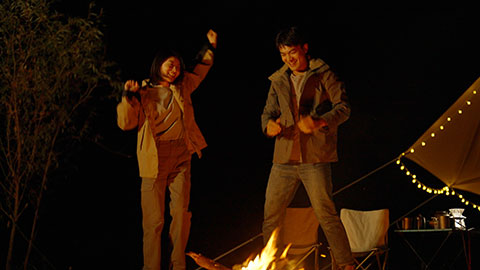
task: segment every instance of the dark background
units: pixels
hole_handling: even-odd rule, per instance
[[[123,80],[146,78],[155,50],[163,43],[174,44],[184,55],[186,60],[193,57],[206,40],[205,36],[210,27],[218,33],[218,47],[214,66],[205,80],[192,96],[198,123],[209,145],[199,160],[195,155],[192,162],[192,191],[191,195],[192,227],[187,251],[194,251],[213,258],[261,233],[264,195],[273,152],[273,141],[264,137],[260,127],[260,118],[269,86],[267,77],[283,64],[274,45],[274,36],[279,29],[291,25],[303,26],[311,35],[310,52],[326,61],[345,83],[352,107],[351,118],[340,127],[338,147],[340,162],[333,164],[334,192],[393,160],[410,146],[479,76],[479,18],[472,6],[440,6],[399,5],[335,4],[330,2],[226,1],[138,1],[97,1],[97,7],[103,7],[105,25],[104,30],[108,57],[120,65]],[[87,142],[67,155],[63,181],[55,182],[45,203],[38,239],[41,249],[51,263],[63,269],[142,269],[142,243],[140,193],[140,182],[135,154],[136,132],[122,132],[116,125],[116,101],[101,100],[92,103],[98,114],[94,126],[98,135],[96,143]],[[372,209],[389,208],[392,222],[433,196],[416,188],[395,164],[390,164],[334,196],[338,208]],[[457,198],[439,196],[411,214],[422,214],[430,218],[436,211],[463,206],[469,227],[478,227],[480,212],[460,203]],[[409,270],[417,261],[407,259],[399,240],[392,232],[391,269],[410,262]],[[262,245],[257,241],[220,261],[228,266],[242,262]],[[57,4],[60,11],[73,16],[86,15],[87,0]],[[428,184],[439,187],[444,185],[419,167],[416,173]],[[473,202],[480,203],[479,196],[464,192]],[[189,270],[197,266],[188,258]],[[300,204],[306,199],[300,195],[295,200]]]

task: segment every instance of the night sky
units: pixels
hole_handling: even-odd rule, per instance
[[[274,37],[277,31],[285,26],[298,25],[306,28],[311,37],[310,47],[312,54],[325,60],[345,83],[352,108],[351,118],[340,127],[338,147],[340,162],[333,164],[334,192],[394,159],[411,145],[480,75],[479,25],[478,15],[472,7],[387,5],[341,4],[319,1],[312,7],[310,3],[266,1],[196,1],[192,4],[184,1],[138,1],[98,1],[96,6],[104,8],[105,38],[108,57],[120,66],[123,80],[146,78],[155,50],[163,43],[174,44],[184,55],[186,60],[193,57],[206,39],[205,34],[212,27],[218,34],[218,46],[214,66],[192,97],[197,121],[208,143],[201,159],[194,156],[192,163],[192,191],[191,196],[192,226],[188,249],[213,258],[260,233],[263,213],[264,194],[273,154],[273,140],[265,138],[261,131],[260,120],[269,85],[267,77],[283,64],[274,45]],[[142,244],[140,194],[140,182],[135,154],[136,131],[123,132],[116,125],[116,101],[94,101],[98,116],[94,125],[99,135],[97,143],[88,142],[69,157],[76,168],[67,172],[65,181],[54,185],[52,194],[46,201],[38,238],[49,260],[62,269],[140,269],[142,264]],[[432,196],[414,187],[394,163],[334,196],[337,206],[361,209],[390,208],[392,222]],[[439,196],[413,214],[421,213],[429,217],[436,211],[461,206],[456,199]],[[60,10],[75,16],[85,15],[86,1],[78,1],[68,6],[60,4]],[[227,266],[242,262],[256,245],[223,260]],[[478,227],[480,213],[466,207],[465,213],[471,226]],[[439,184],[438,180],[419,170],[431,185]],[[295,200],[300,204],[305,200],[300,194]],[[480,197],[472,195],[472,199],[480,204]],[[195,268],[192,260],[188,259],[189,267]]]

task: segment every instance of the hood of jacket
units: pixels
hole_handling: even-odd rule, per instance
[[[327,70],[331,68],[322,60],[318,58],[313,58],[315,59],[310,59],[309,64],[309,69],[306,71],[313,73],[326,71]],[[267,78],[271,81],[275,81],[280,79],[285,76],[288,76],[291,72],[287,64],[284,64],[281,68],[276,71],[271,75]]]

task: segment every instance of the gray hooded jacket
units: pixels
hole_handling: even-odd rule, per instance
[[[292,102],[294,94],[290,77],[291,72],[286,64],[269,77],[271,84],[266,103],[261,117],[262,129],[265,134],[268,121],[280,118],[280,123],[282,127],[282,132],[276,136],[273,163],[283,164],[298,163],[298,161],[291,159],[295,138],[300,138],[301,163],[334,162],[338,161],[337,148],[337,132],[338,126],[349,118],[350,108],[346,94],[344,85],[325,62],[319,59],[312,59],[309,63],[309,68],[306,72],[304,82],[299,86],[302,88],[299,106]],[[317,130],[310,134],[301,133],[296,124],[300,115],[310,115],[314,120],[321,118],[327,122],[328,126]]]

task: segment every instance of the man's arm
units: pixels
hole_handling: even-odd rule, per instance
[[[346,92],[344,83],[330,70],[327,70],[322,76],[322,81],[329,96],[332,106],[331,110],[321,115],[320,117],[325,120],[328,126],[338,126],[349,118],[351,110]]]
[[[280,122],[280,108],[278,102],[278,96],[271,85],[268,95],[266,103],[261,117],[262,125],[262,130],[268,137],[272,137],[276,136],[281,133],[282,129]]]
[[[314,112],[313,115],[308,115],[301,118],[298,124],[299,129],[304,133],[309,134],[316,130],[322,129],[327,130],[331,127],[336,127],[347,120],[350,114],[350,107],[343,82],[339,80],[337,76],[332,71],[328,70],[322,74],[322,83],[328,95],[333,108],[326,112],[320,111],[321,114]]]

